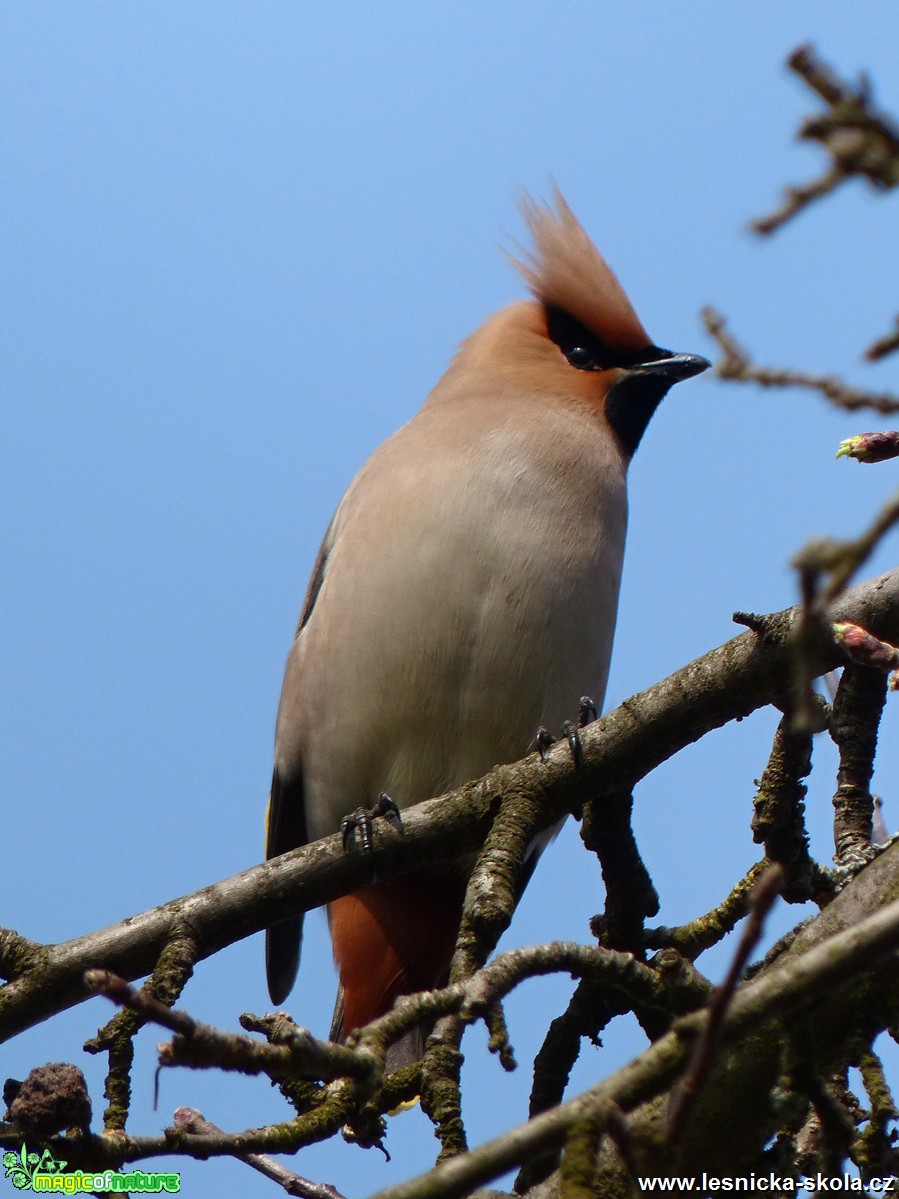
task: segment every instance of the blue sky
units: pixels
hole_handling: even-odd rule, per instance
[[[818,103],[782,65],[789,51],[807,39],[844,74],[869,68],[882,106],[899,113],[899,20],[887,0],[856,8],[807,2],[638,6],[601,3],[344,4],[31,0],[0,10],[0,355],[2,478],[0,621],[5,634],[0,779],[5,810],[1,923],[39,940],[62,941],[223,877],[259,861],[274,716],[285,655],[319,539],[345,486],[373,448],[416,410],[462,336],[523,289],[499,249],[522,231],[515,201],[522,187],[544,196],[554,178],[623,281],[654,340],[673,349],[713,354],[697,315],[703,303],[719,305],[760,360],[841,374],[872,388],[896,387],[897,359],[862,367],[860,350],[890,326],[896,307],[895,203],[854,183],[767,242],[748,235],[746,223],[823,166],[820,150],[791,140],[799,119]],[[834,412],[815,396],[726,386],[707,376],[675,389],[653,422],[632,468],[630,536],[608,707],[733,635],[733,609],[778,610],[796,599],[789,557],[814,533],[855,534],[892,488],[893,469],[833,460],[840,438],[881,422]],[[768,712],[707,739],[639,787],[637,836],[663,898],[662,921],[674,924],[716,903],[755,858],[749,834],[753,780],[763,770],[775,719]],[[138,1038],[133,1131],[154,1133],[185,1103],[231,1130],[287,1116],[278,1096],[262,1081],[167,1072],[152,1112],[155,1029]],[[542,861],[506,943],[587,936],[586,919],[603,905],[597,871],[570,826]],[[390,1124],[391,1162],[338,1143],[305,1152],[292,1164],[356,1197],[426,1167],[435,1145],[418,1111]],[[234,1029],[239,1012],[267,1010],[260,937],[201,965],[183,1003],[196,1017]],[[466,1114],[474,1142],[525,1116],[528,1069],[505,1078],[471,1033]],[[19,1077],[44,1060],[71,1060],[112,1009],[99,998],[0,1049],[0,1073]],[[322,917],[313,915],[292,1012],[324,1035],[335,987]],[[523,1063],[568,997],[569,981],[535,982],[510,1008],[512,1038]],[[235,1164],[182,1165],[185,1195],[272,1195],[271,1185]],[[808,795],[815,851],[827,859],[834,756],[822,745]],[[583,1086],[629,1058],[640,1038],[612,1029],[603,1052],[586,1051],[575,1082]],[[889,713],[877,783],[895,828],[896,714]],[[83,1059],[99,1114],[103,1066]],[[889,569],[896,555],[888,543],[870,570]],[[698,830],[706,857],[688,860]]]

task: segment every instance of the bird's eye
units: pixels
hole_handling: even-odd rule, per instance
[[[569,363],[577,369],[588,371],[598,371],[613,363],[614,355],[602,342],[600,338],[580,321],[569,313],[557,306],[547,305],[546,310],[548,336],[564,355]]]
[[[568,360],[574,367],[584,370],[592,370],[597,368],[597,362],[593,353],[586,346],[576,345],[565,351]]]

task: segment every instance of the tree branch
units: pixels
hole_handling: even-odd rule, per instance
[[[755,365],[744,347],[739,344],[727,328],[724,316],[713,307],[707,306],[702,311],[702,318],[706,329],[722,350],[723,356],[713,367],[718,378],[736,382],[755,383],[763,387],[797,387],[820,392],[836,407],[851,411],[870,409],[886,415],[899,413],[899,397],[892,393],[875,393],[849,385],[836,376],[815,374],[784,368]]]
[[[731,1046],[775,1019],[782,1020],[817,1004],[834,1021],[850,999],[837,995],[837,989],[883,963],[886,976],[896,978],[895,950],[899,945],[899,900],[894,900],[856,924],[859,896],[849,897],[852,888],[841,894],[773,968],[737,990],[720,1026],[721,1044]],[[625,1114],[654,1099],[676,1081],[710,1018],[707,1009],[683,1018],[639,1057],[589,1091],[475,1149],[405,1183],[379,1191],[374,1199],[452,1199],[466,1194],[525,1160],[561,1148],[572,1129],[586,1121],[602,1121],[610,1103]],[[887,852],[864,873],[871,875],[871,884],[861,889],[868,903],[875,903],[876,886],[894,888],[899,858],[899,848]],[[733,1141],[724,1136],[717,1144],[709,1141],[707,1128],[699,1139],[709,1155],[728,1155],[723,1171],[733,1175],[742,1165]],[[732,1103],[746,1103],[732,1060],[724,1066]],[[772,1030],[767,1039],[768,1055],[776,1061],[783,1035]],[[695,1142],[680,1170],[686,1174],[697,1167]],[[718,1092],[702,1098],[715,1105],[720,1100]],[[657,1160],[652,1173],[662,1173],[662,1163]],[[754,1037],[754,1044],[766,1042],[762,1035]]]
[[[575,768],[566,742],[552,748],[543,763],[536,753],[518,763],[501,767],[450,794],[415,806],[405,814],[403,835],[382,824],[375,831],[375,861],[381,878],[395,877],[455,850],[476,849],[482,842],[504,795],[514,792],[534,798],[542,808],[542,827],[549,827],[577,807],[586,790],[593,796],[629,789],[660,764],[713,729],[745,716],[784,693],[791,675],[790,633],[799,609],[791,608],[764,619],[760,632],[745,632],[623,703],[616,710],[582,730],[583,762]],[[193,893],[84,936],[55,945],[40,946],[0,929],[0,972],[12,980],[0,989],[0,1039],[6,1039],[89,997],[84,972],[98,967],[132,980],[151,973],[175,928],[188,928],[196,941],[198,961],[294,912],[317,907],[370,881],[371,861],[343,850],[340,835],[336,834]],[[884,640],[899,640],[899,569],[845,591],[833,605],[828,618],[855,622]],[[843,663],[842,651],[829,636],[810,647],[810,666],[817,675]]]

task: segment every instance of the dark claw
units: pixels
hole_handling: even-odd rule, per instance
[[[370,854],[372,850],[371,839],[371,810],[359,806],[354,812],[343,817],[340,823],[344,852],[349,852],[356,839],[357,832],[363,854]]]
[[[402,819],[400,810],[397,805],[386,792],[381,792],[375,805],[371,810],[371,816],[376,817],[381,816],[386,817],[391,824],[398,829],[402,829]]]
[[[383,791],[372,808],[358,807],[353,813],[343,817],[340,824],[344,852],[349,852],[356,839],[357,832],[361,852],[368,857],[373,852],[372,835],[372,825],[373,819],[383,816],[395,827],[402,828],[402,819],[398,805]]]
[[[566,737],[576,770],[580,768],[583,762],[583,751],[579,731],[571,721],[565,721],[562,726],[562,733]]]
[[[535,738],[535,744],[542,761],[546,761],[546,754],[549,748],[555,743],[556,739],[545,727],[540,726],[537,731]]]
[[[598,719],[598,713],[596,705],[591,697],[586,695],[581,697],[579,704],[579,727],[583,728],[590,723]]]

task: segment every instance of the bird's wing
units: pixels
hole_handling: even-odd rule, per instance
[[[266,860],[306,844],[308,840],[302,763],[297,763],[288,778],[283,777],[276,764],[273,774],[266,821]],[[294,984],[299,964],[304,914],[300,913],[281,920],[266,931],[266,968],[269,992],[273,1003],[280,1004],[287,998]],[[331,544],[332,522],[325,535],[314,566],[300,615],[296,635],[300,636],[311,615],[323,583]]]
[[[268,859],[307,843],[303,780],[302,773],[286,785],[275,768],[273,775],[267,816],[266,855]],[[279,1005],[287,998],[294,984],[299,964],[304,913],[300,912],[273,925],[266,931],[266,968],[269,992],[273,1003]]]

